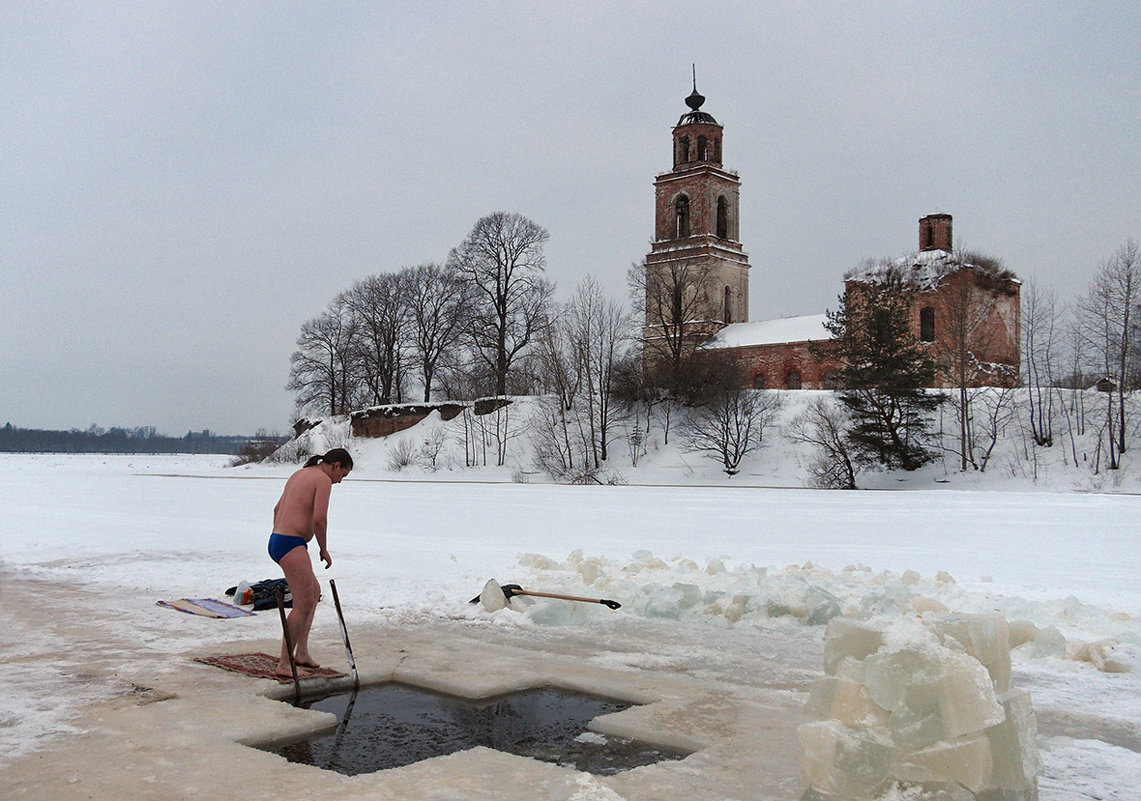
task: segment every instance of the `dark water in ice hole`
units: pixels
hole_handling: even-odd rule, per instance
[[[335,731],[311,739],[262,748],[297,762],[352,775],[393,768],[479,746],[549,762],[600,775],[612,775],[638,766],[682,758],[688,754],[634,741],[585,732],[587,724],[595,717],[629,708],[630,704],[569,691],[547,688],[524,691],[484,701],[469,701],[397,684],[383,684],[302,704],[307,708],[329,712],[341,719]]]

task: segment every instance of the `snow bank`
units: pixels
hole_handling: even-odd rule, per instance
[[[907,472],[866,468],[856,478],[860,489],[1029,489],[1065,492],[1141,492],[1141,472],[1132,464],[1137,447],[1122,453],[1120,469],[1106,470],[1101,428],[1093,423],[1103,418],[1106,393],[1065,391],[1058,395],[1068,412],[1080,415],[1083,425],[1069,425],[1059,407],[1054,447],[1036,447],[1026,429],[1028,390],[1014,390],[1001,404],[1011,414],[991,433],[982,423],[975,440],[988,444],[992,433],[997,438],[984,469],[959,470],[959,434],[954,410],[948,406],[933,415],[934,449],[940,457],[917,471]],[[354,476],[407,480],[557,483],[575,479],[575,470],[555,476],[545,470],[536,454],[541,426],[550,424],[543,397],[512,397],[510,406],[496,414],[476,415],[470,410],[446,422],[435,412],[410,429],[382,438],[354,438],[348,417],[327,418],[282,447],[272,459],[279,466],[294,465],[309,455],[345,446],[357,461]],[[668,426],[662,408],[614,420],[603,470],[592,473],[593,479],[612,484],[799,487],[811,486],[810,466],[816,456],[812,445],[795,441],[785,433],[813,401],[832,398],[834,392],[776,391],[782,401],[764,430],[761,446],[744,456],[737,475],[727,479],[719,459],[689,449],[683,431],[689,409],[672,409]],[[994,390],[977,390],[974,410],[980,421],[997,402]],[[1127,402],[1141,403],[1141,393]]]

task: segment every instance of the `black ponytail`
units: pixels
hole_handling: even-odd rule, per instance
[[[348,451],[343,448],[335,448],[322,455],[315,455],[309,458],[303,467],[311,467],[322,463],[331,464],[339,464],[342,469],[348,471],[353,469],[353,460]]]

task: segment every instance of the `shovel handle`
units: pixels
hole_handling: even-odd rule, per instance
[[[588,603],[598,603],[606,606],[611,609],[616,609],[620,608],[621,604],[612,600],[591,598],[542,592],[538,591],[532,591],[520,588],[518,589],[512,588],[512,594],[559,599],[573,601]]]

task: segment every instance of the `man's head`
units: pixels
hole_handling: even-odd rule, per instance
[[[321,458],[321,462],[329,465],[333,468],[331,474],[332,483],[338,483],[352,471],[354,465],[352,457],[346,449],[342,448],[335,448],[324,454]]]

